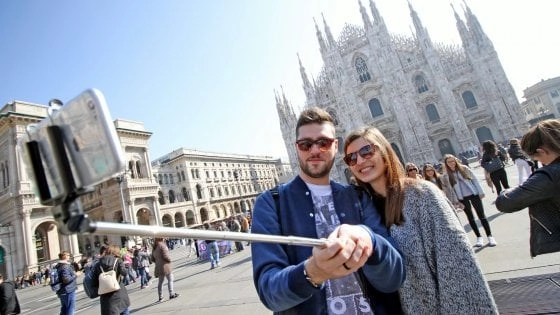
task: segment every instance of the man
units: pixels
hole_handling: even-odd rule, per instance
[[[387,230],[383,225],[380,217],[366,194],[359,194],[354,188],[331,181],[329,176],[338,148],[333,119],[326,111],[318,108],[310,108],[301,113],[296,126],[296,146],[301,173],[290,182],[278,187],[278,208],[270,190],[257,197],[253,213],[252,232],[276,235],[293,235],[312,238],[328,238],[326,246],[314,248],[255,242],[252,249],[254,283],[261,300],[266,307],[279,314],[370,314],[388,312],[386,307],[371,300],[371,289],[387,293],[396,291],[404,281],[404,264],[402,256],[390,243]]]
[[[56,293],[60,300],[61,304],[61,308],[60,315],[73,315],[75,310],[76,293],[77,285],[77,276],[75,272],[74,268],[70,260],[70,252],[64,251],[59,254],[59,261],[55,268],[61,282],[61,287]]]
[[[17,297],[15,289],[15,283],[8,281],[5,282],[2,275],[0,275],[0,315],[20,314],[20,306]]]
[[[155,262],[155,269],[154,273],[158,280],[158,290],[159,302],[163,302],[162,288],[164,279],[167,279],[167,283],[169,296],[170,299],[178,298],[179,294],[174,292],[174,277],[172,271],[171,261],[168,248],[163,238],[157,237],[159,238],[155,238],[155,243],[154,248],[151,255],[152,260]]]
[[[210,260],[211,265],[211,269],[213,269],[219,266],[220,266],[220,255],[218,243],[216,240],[205,240],[206,246],[206,251]],[[210,224],[205,222],[204,227],[206,230],[210,230],[211,228]]]
[[[231,217],[230,220],[230,230],[233,232],[241,232],[241,225],[239,221],[235,217]],[[235,241],[235,246],[237,251],[240,251],[244,250],[244,246],[242,242],[240,241]]]

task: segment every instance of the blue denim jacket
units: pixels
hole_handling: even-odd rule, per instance
[[[254,242],[252,246],[252,255],[254,283],[260,299],[266,307],[278,314],[327,314],[326,296],[323,288],[315,288],[303,277],[304,262],[312,253],[312,248],[308,247]],[[342,224],[363,224],[371,235],[374,250],[363,269],[364,275],[374,288],[382,292],[393,292],[399,289],[405,279],[404,258],[395,247],[392,239],[368,196],[364,193],[361,201],[355,189],[349,186],[331,182],[334,203],[336,211]],[[256,199],[252,221],[252,233],[279,235],[290,235],[313,238],[317,238],[313,203],[310,190],[299,176],[289,183],[279,186],[280,208],[277,213],[275,203],[270,191],[266,191]],[[283,222],[281,228],[279,222]]]

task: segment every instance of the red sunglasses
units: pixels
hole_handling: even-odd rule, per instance
[[[296,141],[297,146],[300,151],[309,151],[312,147],[312,146],[316,144],[321,152],[325,152],[329,150],[331,147],[335,139],[327,138],[320,138],[316,140],[306,139],[301,139]]]

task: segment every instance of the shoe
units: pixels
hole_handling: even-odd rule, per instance
[[[162,302],[163,300],[163,296],[160,296],[158,302]]]
[[[474,246],[475,247],[482,247],[483,245],[483,238],[481,237],[477,237],[477,240]]]
[[[170,295],[170,299],[173,299],[179,297],[179,294],[177,293],[173,293],[175,294]]]
[[[488,236],[488,246],[493,247],[497,245],[497,243],[493,237],[492,236]]]

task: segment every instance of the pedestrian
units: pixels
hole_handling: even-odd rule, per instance
[[[450,154],[446,154],[443,159],[445,171],[443,177],[444,189],[449,200],[457,207],[462,207],[471,227],[477,238],[474,247],[482,247],[484,241],[481,235],[473,214],[472,209],[473,207],[484,229],[488,239],[488,246],[492,247],[498,245],[495,239],[492,235],[490,225],[485,215],[484,208],[482,200],[485,196],[484,192],[478,180],[470,168],[461,164],[459,160],[454,156]]]
[[[518,174],[518,185],[520,185],[530,176],[532,172],[531,168],[534,164],[525,154],[520,147],[519,140],[515,138],[510,140],[510,145],[508,151],[509,156],[517,168]]]
[[[483,154],[481,160],[481,166],[490,173],[490,177],[496,189],[496,193],[499,195],[503,187],[505,189],[510,187],[508,182],[508,178],[505,169],[505,162],[508,156],[499,151],[495,143],[491,140],[487,140],[482,143]]]
[[[4,281],[3,277],[4,276],[0,275],[0,315],[5,315],[20,314],[20,307],[18,299],[16,293],[16,287],[14,283],[10,281]]]
[[[59,260],[55,267],[57,273],[61,283],[60,289],[56,293],[59,299],[60,299],[61,307],[60,315],[73,315],[75,311],[76,294],[77,286],[77,276],[75,272],[74,268],[70,260],[70,252],[64,251],[59,254]]]
[[[103,255],[99,257],[99,261],[94,265],[93,278],[94,287],[99,287],[99,276],[102,272],[106,272],[112,270],[116,271],[116,276],[119,281],[119,290],[102,294],[100,296],[100,307],[102,315],[129,315],[130,299],[126,288],[124,284],[121,280],[126,276],[127,272],[125,265],[121,257],[119,245],[109,245],[105,250]]]
[[[405,176],[410,178],[421,179],[423,178],[423,175],[419,174],[419,170],[417,166],[413,163],[410,162],[405,164],[405,168],[406,172]]]
[[[530,220],[530,252],[532,257],[542,254],[560,251],[560,203],[560,119],[548,119],[540,122],[529,130],[521,139],[521,149],[528,154],[530,158],[539,161],[543,166],[539,168],[524,182],[520,186],[502,191],[496,200],[496,206],[500,212],[515,212],[528,207]]]
[[[231,217],[231,228],[230,228],[232,232],[241,232],[241,225],[239,221],[235,217]],[[235,241],[235,246],[237,251],[241,251],[245,249],[244,248],[243,242],[239,241]]]
[[[211,268],[209,269],[213,269],[220,266],[220,253],[218,243],[216,240],[205,240],[206,248],[206,252],[210,260]],[[210,224],[205,222],[204,227],[206,230],[210,230],[211,228]]]
[[[454,208],[439,188],[421,179],[406,177],[397,155],[389,142],[379,130],[373,127],[354,130],[347,137],[344,144],[345,162],[361,187],[371,195],[377,208],[381,211],[391,235],[395,240],[399,249],[404,253],[407,277],[399,292],[402,309],[405,314],[497,314],[497,307],[464,230],[455,213]]]
[[[137,270],[139,274],[140,278],[141,289],[145,289],[149,286],[150,278],[149,273],[150,259],[148,254],[146,251],[145,247],[139,248],[141,249],[136,249],[135,254],[136,259],[137,263]]]
[[[159,237],[156,237],[155,240],[154,248],[151,255],[152,259],[155,263],[155,269],[154,274],[158,279],[158,301],[161,302],[163,301],[162,288],[164,279],[167,279],[167,283],[169,296],[170,300],[176,298],[180,295],[174,291],[174,277],[172,271],[171,258],[170,260],[169,250],[163,238]]]
[[[256,199],[252,215],[252,233],[278,235],[291,235],[313,238],[324,238],[328,240],[324,246],[308,247],[256,242],[252,244],[253,279],[260,299],[264,305],[276,314],[337,314],[348,313],[363,314],[400,313],[400,305],[389,307],[389,300],[399,302],[395,292],[404,281],[404,262],[400,253],[391,243],[387,228],[382,224],[380,216],[367,196],[359,193],[353,187],[332,181],[329,176],[338,148],[333,119],[325,110],[315,107],[303,111],[299,116],[295,132],[297,141],[295,142],[300,170],[300,174],[286,184],[279,185],[275,191],[265,191]],[[392,293],[374,300],[374,291]]]

